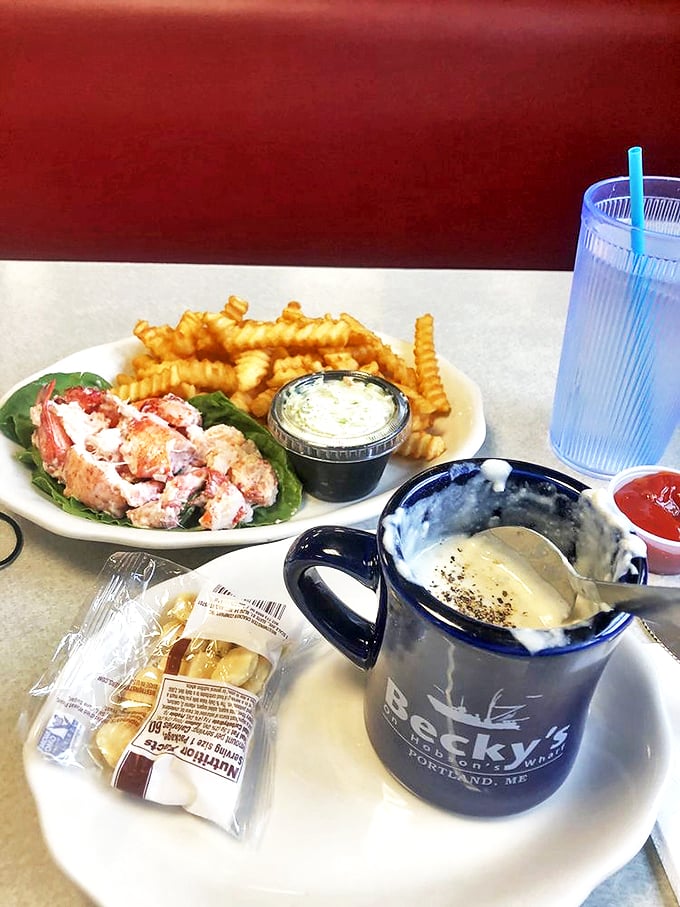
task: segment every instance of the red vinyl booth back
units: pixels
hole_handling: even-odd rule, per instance
[[[557,0],[279,0],[71,0],[0,0],[0,101],[2,121],[0,180],[0,258],[445,267],[572,268],[583,189],[597,179],[625,173],[627,147],[642,144],[647,172],[680,175],[680,8],[677,1]]]

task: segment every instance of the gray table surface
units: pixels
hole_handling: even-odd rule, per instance
[[[219,310],[232,292],[250,301],[252,318],[272,318],[290,298],[299,300],[310,314],[352,312],[377,330],[408,339],[415,316],[428,310],[435,315],[437,349],[480,385],[484,402],[488,433],[480,454],[530,460],[577,475],[558,461],[549,446],[547,432],[571,278],[569,273],[486,271],[447,271],[269,268],[253,267],[23,262],[0,262],[0,330],[4,339],[0,368],[0,395],[23,378],[76,350],[130,336],[137,317],[174,325],[184,309]],[[41,836],[36,810],[23,773],[20,742],[14,729],[24,693],[47,662],[80,603],[79,590],[93,580],[113,546],[61,538],[20,519],[25,535],[25,549],[15,565],[0,573],[5,629],[0,639],[3,696],[0,701],[2,764],[0,787],[4,816],[3,845],[0,851],[0,902],[7,907],[47,904],[57,907],[85,905],[91,901],[54,865]],[[668,907],[677,903],[649,840],[641,851],[587,897],[586,907]],[[220,552],[207,548],[168,554],[191,568]],[[663,461],[669,465],[680,466],[680,439],[676,434]]]

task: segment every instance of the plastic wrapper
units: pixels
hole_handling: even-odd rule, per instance
[[[158,803],[179,807],[214,822],[238,838],[255,832],[264,819],[269,799],[276,717],[283,675],[299,662],[300,654],[317,638],[293,603],[244,597],[229,590],[227,576],[221,582],[144,552],[118,552],[110,557],[100,575],[97,589],[78,623],[61,642],[47,671],[33,687],[21,721],[27,743],[52,762],[98,774],[120,791]]]

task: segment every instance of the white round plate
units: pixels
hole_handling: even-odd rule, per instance
[[[362,672],[324,643],[282,699],[279,710],[272,802],[258,840],[240,843],[214,826],[189,814],[134,800],[77,771],[58,768],[25,749],[25,770],[39,810],[43,833],[57,863],[102,907],[161,902],[167,907],[222,907],[226,902],[244,907],[358,907],[471,904],[487,907],[577,907],[598,884],[635,856],[653,827],[670,764],[671,748],[668,725],[647,648],[629,630],[611,659],[593,700],[583,745],[569,779],[550,800],[523,815],[496,820],[474,820],[442,812],[418,800],[391,778],[372,750],[362,722]],[[288,601],[282,578],[282,564],[289,540],[228,553],[202,568],[256,594],[260,587]]]
[[[447,446],[444,456],[428,463],[396,456],[391,459],[373,495],[345,505],[326,502],[304,495],[302,506],[292,519],[277,524],[213,531],[151,530],[111,525],[66,513],[32,485],[30,471],[14,458],[19,447],[0,434],[0,504],[45,529],[66,537],[125,545],[133,547],[174,549],[213,546],[241,546],[276,540],[296,535],[308,528],[327,522],[344,525],[370,519],[378,515],[394,490],[412,475],[437,462],[474,456],[483,443],[486,433],[481,394],[477,385],[450,363],[440,357],[440,373],[452,407],[452,414],[438,421],[436,428],[443,436]],[[90,371],[112,381],[117,374],[127,370],[132,357],[142,352],[142,345],[132,338],[83,350],[63,359],[18,383],[0,401],[0,406],[17,389],[48,372]],[[385,337],[394,349],[408,359],[411,347],[401,341]]]

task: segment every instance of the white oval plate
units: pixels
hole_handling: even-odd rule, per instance
[[[631,859],[643,845],[653,827],[671,759],[670,733],[647,647],[629,629],[612,658],[593,699],[582,747],[568,780],[550,800],[520,816],[494,820],[472,820],[432,808],[401,787],[382,766],[367,739],[362,714],[363,674],[325,643],[284,696],[279,709],[272,803],[258,841],[239,842],[209,823],[181,811],[137,801],[84,774],[49,764],[26,747],[23,760],[47,843],[58,864],[102,907],[163,903],[165,907],[224,907],[225,902],[250,907],[358,907],[472,904],[485,907],[577,907],[597,885]],[[226,580],[234,589],[289,600],[282,580],[282,566],[290,540],[224,554],[200,569]]]
[[[66,513],[32,485],[30,471],[14,459],[19,447],[0,434],[0,504],[43,528],[65,537],[127,545],[133,547],[174,549],[213,546],[247,545],[271,541],[296,535],[308,528],[327,522],[344,525],[370,519],[378,515],[394,490],[412,475],[438,462],[474,456],[483,443],[486,431],[481,394],[477,385],[450,363],[440,357],[440,373],[452,407],[451,415],[440,420],[436,426],[447,444],[445,455],[428,463],[396,456],[391,459],[374,493],[366,498],[344,505],[326,502],[304,495],[302,506],[292,519],[276,524],[227,530],[209,531],[155,530],[111,525]],[[17,389],[48,372],[90,371],[112,381],[118,373],[126,371],[131,358],[142,351],[141,343],[132,338],[83,350],[69,356],[18,383],[0,401],[0,406]],[[403,342],[385,337],[394,349],[408,359],[411,348]]]

